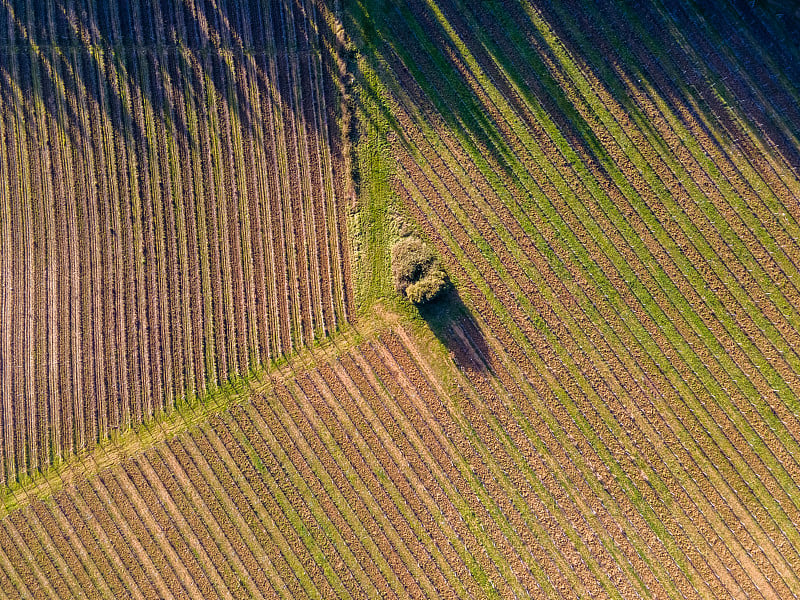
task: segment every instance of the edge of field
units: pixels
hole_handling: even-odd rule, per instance
[[[179,402],[176,410],[169,414],[159,414],[147,423],[112,437],[84,454],[73,456],[54,467],[0,490],[0,520],[37,499],[46,500],[74,481],[92,479],[103,471],[170,439],[199,427],[213,418],[249,401],[253,396],[266,393],[277,385],[295,379],[299,374],[346,353],[366,341],[376,339],[382,333],[401,328],[413,337],[429,371],[435,373],[440,384],[446,389],[450,387],[445,346],[437,337],[438,328],[444,327],[443,316],[434,314],[426,321],[406,303],[389,298],[373,301],[368,308],[369,316],[349,325],[345,329],[286,359],[221,386],[201,398]]]
[[[72,456],[48,470],[38,472],[0,490],[0,519],[36,499],[47,499],[70,483],[80,478],[90,479],[102,471],[180,434],[195,428],[238,405],[247,403],[253,395],[266,393],[277,384],[294,379],[298,374],[320,363],[331,359],[390,328],[402,318],[390,308],[375,304],[371,307],[371,318],[347,325],[335,335],[321,339],[312,346],[273,363],[269,367],[252,371],[245,377],[237,377],[199,397],[178,399],[175,410],[168,414],[161,412],[144,424],[121,433],[114,433],[110,438],[84,453]]]

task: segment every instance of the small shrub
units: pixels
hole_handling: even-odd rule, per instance
[[[396,290],[403,294],[408,286],[418,281],[428,269],[435,257],[426,245],[416,237],[405,237],[396,243],[392,249],[392,273]]]
[[[395,287],[398,292],[406,296],[410,301],[416,305],[426,304],[436,298],[449,284],[448,277],[433,250],[418,238],[409,236],[402,239],[392,247],[392,273]]]

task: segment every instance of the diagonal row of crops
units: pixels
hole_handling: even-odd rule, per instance
[[[525,364],[507,360],[502,339],[487,338],[469,317],[445,323],[450,358],[443,354],[429,333],[420,339],[398,325],[353,348],[341,347],[335,360],[323,359],[306,371],[291,363],[272,374],[272,391],[254,397],[206,423],[149,448],[117,466],[99,472],[92,462],[85,462],[84,475],[47,499],[29,502],[0,521],[0,592],[10,597],[280,598],[591,597],[701,597],[719,593],[716,582],[696,575],[718,560],[713,553],[700,554],[687,545],[664,544],[664,531],[685,516],[678,507],[658,504],[658,474],[650,473],[651,488],[639,494],[614,470],[592,427],[603,417],[555,399]],[[658,418],[652,411],[646,416],[632,415],[619,443]],[[692,536],[688,520],[681,536]]]
[[[0,8],[0,315],[0,484],[11,483],[141,422],[236,376],[286,355],[340,328],[349,315],[349,254],[342,202],[344,176],[336,171],[341,155],[337,120],[337,89],[324,39],[331,31],[312,0],[218,2],[72,0],[64,2],[4,2]]]
[[[580,514],[564,495],[529,504],[524,499],[542,485],[526,471],[506,470],[532,448],[520,438],[514,447],[490,418],[494,393],[471,385],[437,352],[424,351],[405,329],[395,328],[309,370],[276,377],[273,391],[227,412],[204,425],[159,444],[120,465],[70,484],[48,501],[35,501],[0,521],[0,592],[13,597],[278,598],[448,597],[469,598],[580,592],[595,589],[579,555],[588,549],[560,539],[560,526]],[[501,380],[484,373],[486,385],[509,395]],[[476,334],[468,321],[453,327],[459,336]],[[543,475],[549,467],[538,459],[529,465]],[[476,365],[484,359],[473,354],[460,357]]]
[[[411,214],[447,259],[490,341],[487,358],[508,392],[496,393],[476,370],[470,380],[496,401],[486,413],[486,447],[494,435],[507,440],[510,465],[540,486],[520,504],[530,510],[568,494],[578,516],[557,524],[575,552],[568,568],[560,567],[562,583],[593,597],[792,597],[800,592],[800,403],[800,274],[800,216],[796,199],[800,187],[793,149],[782,146],[793,129],[794,112],[777,110],[797,101],[791,86],[772,85],[771,142],[752,125],[754,107],[739,110],[724,102],[755,88],[736,52],[714,52],[699,42],[709,38],[698,15],[674,14],[655,4],[646,8],[582,3],[410,1],[390,6],[367,2],[352,6],[353,24],[369,50],[363,63],[366,105],[377,122],[392,123],[398,167],[397,188]],[[384,95],[392,121],[370,99]],[[714,81],[718,69],[735,80],[728,84]],[[537,460],[547,461],[551,475],[536,471]],[[543,580],[556,582],[556,564]],[[527,560],[532,575],[543,562]],[[743,23],[731,8],[729,18],[739,26]]]

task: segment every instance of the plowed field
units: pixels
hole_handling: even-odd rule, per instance
[[[235,377],[244,375],[341,328],[348,318],[350,265],[343,209],[343,177],[333,169],[341,160],[332,56],[322,38],[332,36],[312,2],[217,2],[77,1],[61,2],[10,2],[0,7],[0,218],[2,225],[2,342],[0,346],[0,464],[0,482],[12,483],[144,421]]]
[[[361,4],[352,22],[368,55],[361,63],[372,122],[388,131],[396,164],[395,188],[406,209],[443,255],[488,342],[488,361],[510,393],[501,393],[477,376],[469,377],[484,398],[498,398],[476,436],[496,458],[507,452],[516,491],[527,481],[543,485],[523,496],[529,510],[553,502],[554,542],[563,564],[536,563],[564,597],[635,596],[794,597],[800,590],[800,518],[798,289],[800,259],[795,105],[797,90],[776,65],[788,65],[788,51],[759,51],[777,24],[771,17],[737,6],[699,14],[668,4],[598,6],[593,3],[421,1]],[[566,496],[548,487],[555,480],[570,491]],[[501,430],[508,448],[490,440]]]
[[[579,513],[571,502],[558,508],[555,497],[529,504],[525,498],[544,484],[531,475],[546,468],[539,457],[530,465],[521,457],[529,451],[528,442],[509,454],[509,434],[493,417],[494,387],[503,399],[511,394],[500,379],[484,371],[483,358],[470,350],[460,358],[472,383],[440,349],[429,333],[422,344],[406,328],[381,326],[377,336],[357,346],[338,348],[336,359],[319,358],[311,369],[291,364],[270,376],[269,389],[206,423],[160,443],[115,466],[66,486],[49,501],[34,500],[3,519],[0,590],[9,596],[40,597],[54,592],[62,597],[216,597],[449,597],[470,598],[576,589],[593,589],[580,557],[584,546],[557,547],[561,526]],[[470,321],[453,323],[451,332],[460,338],[476,334]],[[507,470],[521,459],[526,471]],[[83,465],[91,474],[93,461]]]

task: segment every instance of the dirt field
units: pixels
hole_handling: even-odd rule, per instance
[[[570,565],[561,567],[560,596],[636,596],[792,597],[798,590],[798,439],[798,263],[796,146],[790,137],[795,113],[777,109],[792,103],[796,90],[784,79],[759,106],[750,98],[759,93],[746,74],[764,71],[743,65],[738,47],[713,40],[739,28],[755,45],[763,34],[732,7],[707,25],[700,16],[660,6],[598,9],[586,4],[408,2],[384,14],[368,3],[356,19],[370,24],[359,32],[374,56],[363,82],[388,98],[386,113],[372,112],[376,123],[389,113],[397,166],[396,188],[413,219],[440,250],[488,342],[490,371],[500,375],[506,389],[479,388],[483,397],[498,397],[490,413],[519,457],[506,471],[535,474],[544,487],[524,497],[529,510],[551,498],[559,504],[554,519],[575,513],[547,534]],[[768,55],[753,53],[747,58],[776,69]],[[533,471],[537,460],[549,461],[547,470]]]

